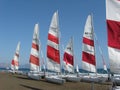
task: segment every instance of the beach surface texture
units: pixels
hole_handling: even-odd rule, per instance
[[[111,84],[109,83],[94,83],[80,82],[74,83],[76,82],[66,82],[65,84],[61,85],[53,83],[48,82],[47,83],[44,79],[39,81],[30,79],[26,76],[15,74],[8,73],[4,72],[0,72],[0,90],[110,90],[111,86]]]

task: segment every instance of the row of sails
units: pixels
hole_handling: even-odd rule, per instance
[[[57,72],[61,72],[60,57],[60,48],[59,48],[60,43],[59,39],[60,41],[59,32],[60,34],[59,27],[58,12],[55,12],[52,18],[51,23],[49,29],[48,35],[47,48],[47,68],[50,70]],[[94,39],[94,33],[92,21],[92,16],[90,15],[88,15],[88,18],[87,18],[84,30],[83,38],[82,51],[82,65],[83,69],[84,69],[91,72],[96,72],[96,60],[95,56]],[[30,56],[30,70],[33,71],[39,72],[40,70],[40,60],[39,56],[40,52],[39,34],[39,28],[38,24],[35,24],[34,33],[33,32],[32,46]],[[64,52],[63,59],[63,63],[66,71],[74,73],[74,59],[73,42],[73,38],[71,38],[66,47]],[[12,68],[15,66],[14,68],[16,68],[18,69],[18,65],[19,49],[20,44],[18,44],[18,45],[15,56],[14,57],[14,63],[12,59]]]
[[[106,0],[106,18],[108,37],[108,51],[110,62],[110,69],[111,73],[120,73],[120,62],[119,58],[120,54],[120,42],[119,38],[120,34],[120,0]],[[61,72],[60,57],[60,51],[59,44],[60,46],[60,41],[59,32],[60,34],[59,27],[58,16],[58,12],[55,12],[52,18],[48,34],[47,49],[47,65],[48,69],[57,72]],[[93,26],[92,15],[88,15],[84,29],[83,37],[82,52],[82,65],[83,69],[92,72],[97,72],[96,67],[95,43],[94,40],[96,36],[95,35]],[[39,46],[39,28],[38,24],[36,24],[34,30],[33,36],[32,45],[30,56],[30,70],[39,72],[40,70],[40,61],[39,54],[40,50]],[[64,52],[63,59],[64,68],[69,72],[74,72],[74,58],[73,43],[73,39],[71,38],[66,47]],[[19,69],[19,57],[20,43],[18,43],[13,59],[11,63],[11,68],[14,72],[15,71]],[[106,69],[106,65],[103,57],[101,47],[100,49],[100,45],[99,48],[102,58],[105,71]]]

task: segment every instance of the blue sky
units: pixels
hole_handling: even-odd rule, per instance
[[[82,39],[84,27],[88,14],[93,13],[94,29],[102,49],[103,49],[103,53],[107,63],[107,66],[109,66],[108,54],[107,45],[107,38],[106,25],[105,4],[105,0],[100,0],[99,2],[96,0],[0,0],[0,43],[1,41],[0,48],[0,62],[10,63],[13,56],[15,52],[16,46],[19,40],[21,42],[20,55],[20,64],[22,64],[29,63],[29,59],[31,46],[33,33],[34,25],[39,22],[40,30],[40,39],[44,56],[46,56],[46,52],[47,36],[52,16],[55,11],[58,10],[59,16],[59,24],[61,35],[61,46],[65,46],[72,35],[74,38],[74,51],[76,60],[75,63],[78,63],[80,67],[81,66],[81,62],[82,44]],[[97,67],[102,67],[102,64],[100,54],[98,51],[97,46],[96,50],[97,58]],[[63,54],[62,47],[61,49],[61,55]]]

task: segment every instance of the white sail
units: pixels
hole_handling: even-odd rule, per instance
[[[60,58],[59,43],[59,32],[58,17],[58,12],[55,12],[52,18],[51,23],[49,29],[48,35],[47,48],[47,65],[48,69],[53,71],[60,72]]]
[[[113,73],[120,73],[120,0],[106,0],[106,19],[107,25],[108,41],[108,51],[110,63],[110,71]]]
[[[67,71],[73,73],[74,73],[74,58],[73,45],[73,39],[71,38],[66,47],[64,53],[63,59],[64,65]]]
[[[11,68],[13,71],[17,71],[19,68],[19,58],[20,46],[20,42],[18,42],[17,46],[13,59],[11,63]]]
[[[96,72],[96,63],[95,54],[94,39],[94,34],[92,22],[92,16],[90,15],[89,14],[85,25],[83,37],[82,53],[82,65],[83,69],[91,72]]]
[[[40,67],[39,69],[40,64],[39,61],[40,63],[39,58],[39,25],[37,24],[35,24],[34,33],[33,32],[32,46],[30,56],[30,69],[31,71],[35,71],[39,72],[39,71]]]

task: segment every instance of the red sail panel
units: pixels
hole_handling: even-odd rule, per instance
[[[115,48],[120,49],[120,22],[115,21],[111,20],[107,20],[107,24],[108,38],[108,46]]]
[[[73,56],[65,52],[64,55],[64,61],[67,63],[65,64],[69,64],[73,66],[74,62],[73,64],[74,60],[73,62]]]
[[[39,47],[38,44],[32,43],[32,48],[37,49],[35,50],[39,51]]]
[[[15,66],[19,66],[19,65],[18,61],[14,60],[12,60],[12,65]]]
[[[95,58],[95,56],[91,54],[89,54],[83,51],[82,53],[82,57],[83,61],[84,61],[90,64],[95,65],[96,65]]]
[[[94,41],[87,38],[83,37],[83,43],[88,44],[86,45],[94,46]]]
[[[30,63],[32,63],[39,66],[39,58],[32,55],[30,55]]]
[[[55,62],[59,63],[60,65],[60,55],[59,50],[57,50],[52,47],[48,45],[47,48],[47,57],[51,59]]]
[[[55,36],[49,33],[48,36],[48,40],[49,40],[57,44],[59,44],[59,40],[58,37]]]

